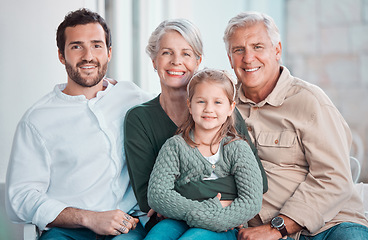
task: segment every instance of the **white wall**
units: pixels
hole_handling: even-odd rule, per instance
[[[91,9],[97,10],[99,0],[66,0],[60,1],[38,0],[0,0],[0,74],[1,72],[0,82],[0,183],[5,181],[6,172],[12,141],[16,126],[22,115],[30,106],[44,95],[53,89],[54,85],[61,82],[66,82],[66,74],[63,66],[59,61],[57,56],[56,37],[56,30],[59,24],[63,19],[67,12],[83,7],[87,7]]]
[[[151,61],[145,52],[145,47],[151,33],[162,20],[169,18],[188,18],[198,26],[202,34],[204,45],[204,56],[201,66],[225,69],[230,69],[222,38],[224,30],[229,19],[244,10],[257,10],[266,12],[273,16],[282,31],[283,19],[284,0],[185,0],[65,0],[61,1],[39,0],[0,0],[0,69],[1,75],[0,84],[0,183],[4,182],[14,133],[17,124],[24,112],[34,103],[44,95],[52,90],[55,84],[66,81],[66,74],[63,66],[58,60],[55,36],[57,27],[67,12],[83,7],[87,7],[105,16],[105,1],[108,7],[106,11],[106,19],[112,30],[113,40],[113,51],[111,63],[109,67],[108,76],[120,80],[136,81],[145,90],[158,93],[160,89],[157,75],[153,70]],[[134,39],[134,32],[138,34],[139,39]]]
[[[147,44],[149,37],[156,27],[165,19],[182,18],[190,19],[200,30],[202,37],[204,48],[204,54],[202,63],[200,68],[206,67],[224,69],[228,70],[232,72],[225,49],[223,39],[223,34],[229,20],[242,11],[249,10],[261,11],[267,13],[273,17],[278,25],[283,37],[285,0],[184,0],[124,0],[134,2],[132,8],[137,7],[134,17],[133,15],[134,22],[132,23],[138,32],[134,32],[126,28],[125,23],[119,22],[114,22],[113,34],[119,35],[118,39],[131,38],[136,34],[138,38],[131,41],[136,45],[130,45],[131,62],[127,63],[122,66],[116,66],[112,64],[111,68],[115,74],[134,63],[134,71],[130,77],[144,89],[156,93],[160,92],[160,88],[158,76],[153,70],[151,60],[145,52],[145,48]],[[114,6],[112,15],[122,11],[125,15],[125,10]],[[109,2],[116,2],[113,0],[105,0]],[[124,76],[124,73],[120,73],[119,76]],[[119,31],[122,29],[126,29],[126,31]],[[112,63],[116,60],[112,59]],[[119,40],[118,44],[122,43]]]

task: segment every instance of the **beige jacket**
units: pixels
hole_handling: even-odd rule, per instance
[[[280,213],[289,217],[305,228],[301,233],[305,235],[314,235],[344,221],[358,223],[368,226],[367,220],[364,216],[363,204],[354,188],[350,168],[349,154],[352,138],[349,127],[335,106],[323,91],[318,87],[294,77],[290,73],[287,68],[282,67],[283,71],[274,89],[265,100],[257,104],[246,98],[240,87],[239,94],[238,107],[248,126],[248,131],[257,149],[268,178],[269,191],[265,193],[261,210],[259,214],[258,221],[254,219],[250,224],[259,225],[268,223],[272,218]],[[300,232],[291,236],[298,239]]]

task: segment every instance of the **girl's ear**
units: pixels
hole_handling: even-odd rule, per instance
[[[232,116],[230,115],[232,114],[234,110],[236,105],[235,101],[234,101],[230,104],[230,108],[228,116]]]
[[[192,114],[190,101],[191,100],[187,99],[187,104],[189,111],[190,114]]]

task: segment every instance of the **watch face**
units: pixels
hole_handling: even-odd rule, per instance
[[[283,218],[280,217],[276,217],[272,219],[271,222],[272,226],[276,228],[279,228],[283,226],[284,225],[284,221]]]

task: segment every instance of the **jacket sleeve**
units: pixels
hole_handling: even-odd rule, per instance
[[[228,206],[224,208],[221,207],[209,208],[213,206],[199,206],[193,209],[187,216],[187,222],[189,226],[205,228],[214,231],[220,232],[244,224],[253,217],[260,211],[262,202],[262,191],[263,187],[262,182],[261,172],[249,146],[245,141],[234,141],[224,147],[224,149],[228,149],[224,153],[224,159],[230,160],[232,167],[231,172],[235,177],[235,181],[238,192],[238,197]]]
[[[153,146],[150,142],[150,140],[143,123],[142,122],[139,114],[135,108],[132,108],[127,114],[125,119],[124,130],[125,134],[124,141],[124,145],[126,158],[130,180],[133,189],[138,202],[139,206],[142,211],[147,212],[150,210],[147,200],[147,192],[149,177],[154,165],[156,157]]]
[[[11,220],[20,223],[32,223],[38,226],[41,230],[45,229],[46,225],[54,220],[67,205],[59,201],[50,198],[46,193],[50,183],[50,163],[49,154],[45,146],[42,138],[33,126],[21,121],[18,125],[15,135],[7,173],[6,186],[7,191],[6,198],[6,208]]]
[[[313,112],[313,117],[306,126],[300,128],[300,136],[305,155],[305,159],[309,166],[309,170],[304,181],[300,183],[294,194],[285,203],[279,213],[288,216],[301,225],[306,227],[312,233],[318,230],[327,222],[334,218],[339,212],[350,198],[353,190],[351,174],[349,166],[349,154],[351,142],[351,134],[347,124],[339,112],[332,104],[315,102],[310,104],[314,107]]]

